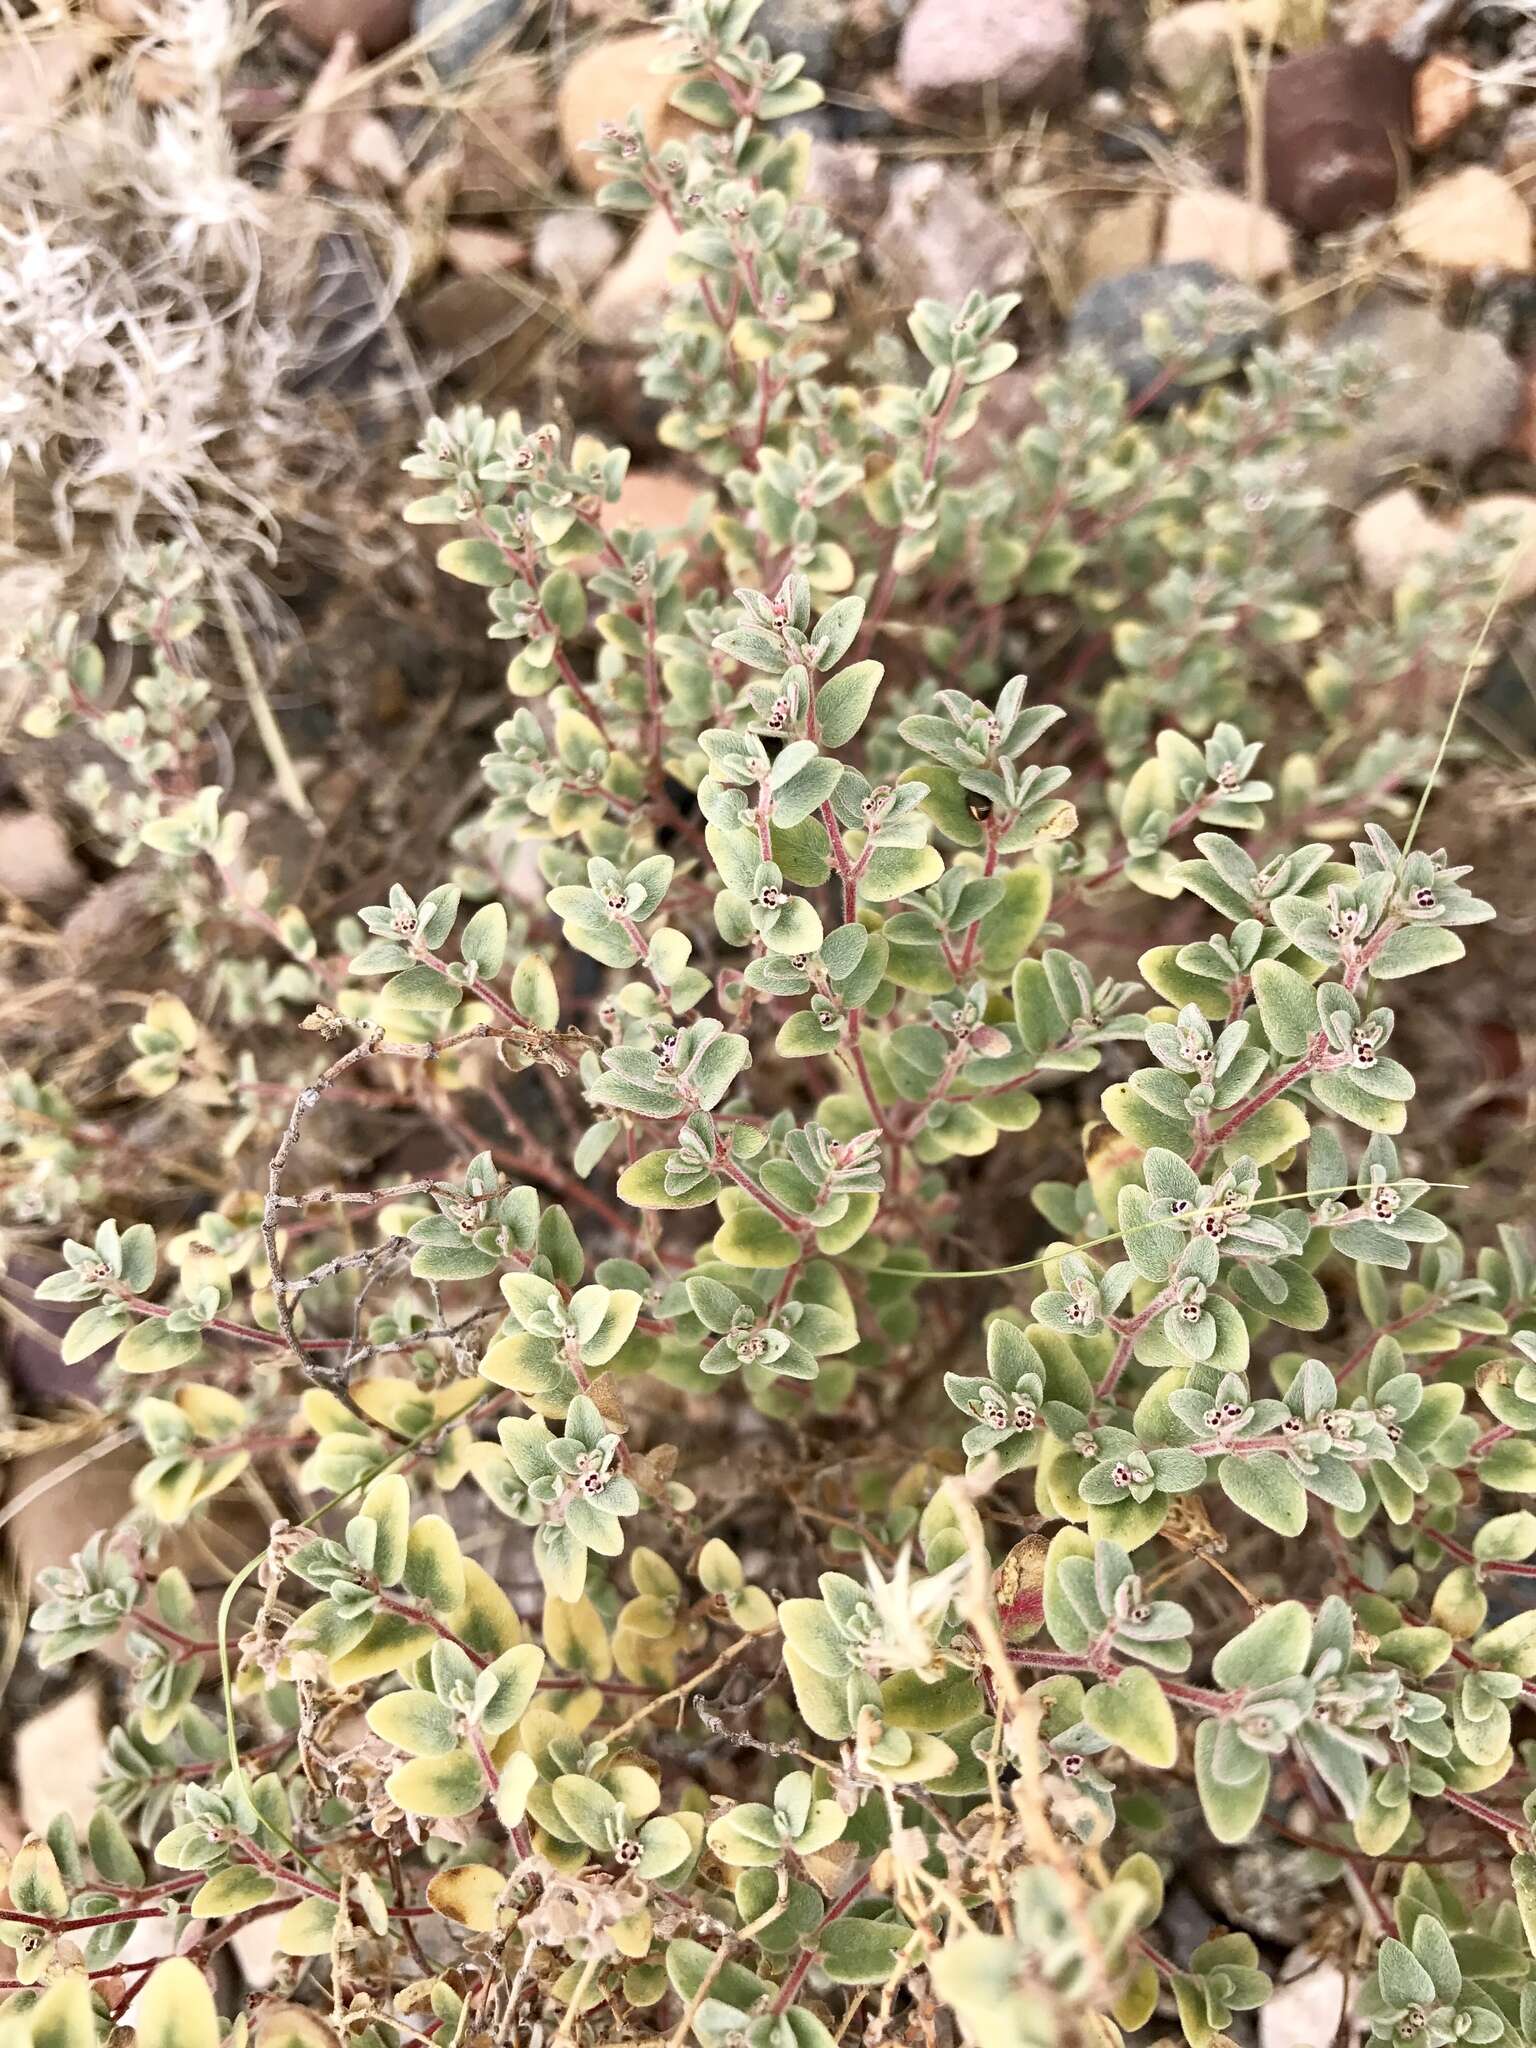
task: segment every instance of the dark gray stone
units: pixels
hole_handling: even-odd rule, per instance
[[[796,52],[805,59],[804,74],[825,84],[829,82],[833,59],[846,12],[843,0],[765,0],[751,24],[752,30],[765,36],[777,57]]]
[[[1133,269],[1095,283],[1080,297],[1069,322],[1068,346],[1096,346],[1125,381],[1131,401],[1144,400],[1149,409],[1163,409],[1190,397],[1243,360],[1274,326],[1274,310],[1260,295],[1201,260]],[[1164,382],[1168,366],[1146,344],[1145,322],[1152,315],[1166,316],[1189,346],[1181,352],[1189,369],[1199,368],[1196,376]],[[1196,320],[1183,310],[1192,289],[1204,295],[1201,316]]]
[[[440,78],[461,77],[492,44],[505,47],[511,43],[527,10],[527,0],[481,0],[480,6],[466,6],[466,0],[412,0],[412,34],[428,39],[427,57]],[[453,26],[439,31],[439,24],[453,17]]]

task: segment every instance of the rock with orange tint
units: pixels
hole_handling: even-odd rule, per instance
[[[1413,82],[1413,139],[1416,147],[1427,150],[1436,147],[1462,125],[1476,107],[1478,96],[1474,76],[1467,65],[1444,52],[1435,52],[1419,67]]]
[[[660,57],[676,49],[675,43],[657,31],[595,41],[572,62],[560,85],[556,111],[560,143],[569,174],[578,185],[595,192],[606,180],[593,151],[582,146],[596,140],[604,124],[622,125],[636,111],[647,143],[653,150],[670,137],[693,132],[696,124],[669,106],[670,96],[680,82],[676,74],[653,72],[650,67]]]
[[[343,33],[352,32],[362,52],[369,57],[382,55],[404,40],[410,30],[410,0],[280,0],[280,13],[301,38],[319,51],[329,51]]]
[[[691,512],[705,492],[706,487],[676,471],[641,469],[631,469],[625,477],[617,502],[604,508],[601,520],[603,530],[610,533],[620,527],[644,527],[663,538],[663,545],[679,550],[688,544],[682,533]]]
[[[480,277],[494,275],[516,268],[526,255],[526,244],[519,238],[504,230],[467,226],[449,227],[444,237],[443,252],[448,265],[461,277]]]
[[[1290,270],[1292,259],[1292,230],[1274,212],[1241,196],[1214,189],[1193,189],[1178,192],[1169,199],[1163,227],[1161,259],[1166,264],[1201,260],[1249,284],[1268,282]]]
[[[1385,592],[1395,589],[1405,576],[1429,556],[1447,553],[1455,544],[1456,534],[1450,525],[1427,512],[1414,492],[1405,488],[1388,493],[1362,508],[1352,523],[1350,539],[1364,582],[1372,589]]]
[[[1088,221],[1073,253],[1073,273],[1080,291],[1105,278],[1142,268],[1154,260],[1158,239],[1162,199],[1154,192],[1138,193],[1124,204],[1102,208]]]
[[[1487,270],[1524,274],[1532,269],[1533,241],[1531,214],[1520,192],[1496,172],[1481,165],[1468,165],[1431,183],[1399,217],[1395,226],[1403,249],[1429,267],[1459,274]]]

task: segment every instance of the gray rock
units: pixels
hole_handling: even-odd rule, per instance
[[[1274,325],[1274,310],[1260,295],[1204,262],[1191,261],[1138,268],[1099,280],[1085,291],[1073,310],[1068,331],[1068,346],[1096,346],[1126,383],[1129,396],[1159,410],[1190,397],[1245,358]],[[1144,325],[1149,316],[1163,316],[1171,321],[1176,335],[1188,334],[1190,369],[1199,368],[1197,378],[1164,382],[1167,364],[1148,347]],[[1201,320],[1192,323],[1182,307],[1192,288],[1207,297]]]
[[[872,250],[876,264],[905,304],[922,295],[956,303],[972,289],[996,292],[1021,283],[1034,268],[1034,251],[1028,236],[980,195],[965,173],[932,161],[904,166],[892,176],[888,206],[873,236]]]
[[[10,810],[0,813],[0,891],[37,905],[73,896],[84,879],[62,827],[53,816],[29,810]]]
[[[976,113],[990,93],[1005,110],[1032,104],[1058,103],[1071,96],[1081,81],[1087,53],[1087,0],[918,0],[903,25],[896,72],[902,91],[921,105],[948,105]]]
[[[777,56],[798,52],[805,60],[804,74],[826,84],[846,11],[844,0],[765,0],[751,24],[753,31],[764,35]]]
[[[613,264],[621,246],[621,235],[610,219],[593,208],[563,208],[545,214],[535,231],[531,257],[535,274],[572,293],[593,284]]]
[[[813,142],[809,158],[804,195],[808,202],[824,207],[837,219],[867,231],[881,215],[886,194],[883,158],[872,145],[817,141]]]
[[[1327,449],[1319,461],[1322,482],[1347,502],[1356,502],[1398,472],[1423,462],[1438,462],[1460,472],[1483,455],[1503,445],[1519,417],[1524,395],[1520,369],[1491,333],[1449,328],[1430,307],[1383,299],[1365,307],[1335,327],[1321,345],[1325,348],[1369,342],[1381,356],[1386,383],[1374,411],[1346,440]]]
[[[469,0],[412,0],[412,33],[428,40],[427,56],[439,78],[462,76],[491,45],[509,45],[526,10],[526,0],[480,0],[478,7]]]

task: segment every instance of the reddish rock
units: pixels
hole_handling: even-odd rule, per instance
[[[1264,99],[1265,190],[1268,200],[1281,214],[1310,234],[1333,232],[1369,215],[1389,213],[1396,203],[1412,124],[1412,65],[1382,43],[1335,46],[1286,58],[1270,71]],[[1242,167],[1241,138],[1229,158],[1233,170]]]
[[[1442,52],[1433,53],[1415,73],[1413,85],[1413,141],[1420,150],[1432,150],[1459,128],[1476,108],[1478,95],[1474,75],[1465,63]]]
[[[1059,103],[1077,89],[1086,59],[1087,8],[1081,0],[938,0],[919,0],[905,21],[898,54],[897,77],[902,91],[918,105],[951,107],[977,113],[992,95],[1003,109]]]
[[[329,51],[342,34],[351,31],[364,55],[374,58],[394,48],[410,34],[411,14],[409,0],[280,0],[280,12],[302,39],[319,51]]]

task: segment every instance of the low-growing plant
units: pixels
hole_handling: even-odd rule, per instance
[[[1297,1880],[1328,1896],[1360,2023],[1389,2043],[1536,2040],[1536,1758],[1516,1737],[1536,1680],[1536,1616],[1506,1599],[1536,1572],[1536,1265],[1518,1231],[1469,1250],[1406,1146],[1414,1077],[1391,1045],[1398,1007],[1429,1001],[1491,909],[1419,831],[1432,737],[1347,744],[1355,692],[1411,666],[1432,702],[1471,675],[1497,557],[1474,545],[1374,625],[1333,604],[1333,529],[1303,461],[1357,400],[1358,365],[1261,355],[1247,383],[1154,420],[1088,357],[1041,384],[1041,422],[970,469],[957,458],[1013,353],[1007,297],[914,309],[918,377],[891,339],[851,359],[832,286],[852,247],[802,191],[809,82],[751,32],[752,0],[681,0],[675,102],[701,132],[651,151],[634,124],[602,138],[607,203],[673,217],[675,290],[643,373],[672,445],[715,485],[680,548],[626,518],[624,450],[471,410],[433,422],[409,467],[447,572],[485,589],[514,697],[452,878],[403,872],[327,949],[242,857],[244,823],[203,775],[198,599],[182,555],[148,561],[114,628],[147,658],[124,708],[91,636],[52,626],[29,644],[30,731],[84,721],[120,764],[77,790],[101,840],[160,867],[181,965],[208,973],[216,1003],[154,1002],[124,1048],[128,1090],[226,1119],[229,1156],[265,1163],[180,1231],[108,1220],[74,1241],[40,1295],[78,1311],[62,1343],[143,1438],[134,1512],[39,1586],[32,1640],[45,1668],[116,1642],[131,1673],[95,1816],[28,1841],[9,1870],[7,2041],[87,2048],[133,2006],[143,2048],[218,2048],[207,1964],[233,1933],[277,1915],[278,1984],[234,2020],[266,2047],[548,2040],[771,2048],[963,2038],[988,2048],[1117,2043],[1160,2018],[1210,2048],[1273,1989],[1249,1932],[1165,1947],[1162,1890],[1176,1832],[1297,1845]],[[441,1170],[312,1178],[329,1117],[359,1100],[447,1134]],[[31,1154],[30,1214],[72,1211],[92,1141],[61,1096],[13,1084],[6,1143]],[[187,1577],[183,1535],[245,1493],[273,1523],[210,1611]],[[224,1034],[296,1003],[329,1051],[269,1100]],[[966,1211],[1008,1189],[1012,1264],[959,1265]],[[1083,1120],[1081,1179],[1042,1177],[1044,1103]],[[507,867],[535,841],[549,920],[515,905]],[[281,970],[224,956],[231,919],[285,951]],[[174,1961],[126,1959],[143,1922],[168,1923]],[[1021,641],[1039,645],[1045,690],[1006,672]]]

